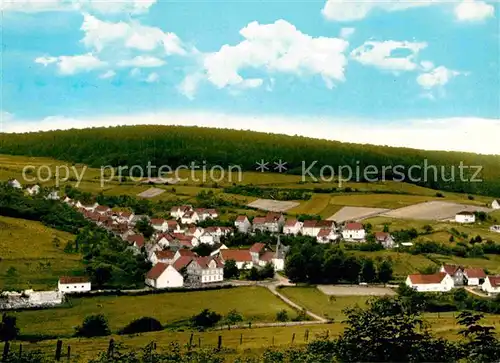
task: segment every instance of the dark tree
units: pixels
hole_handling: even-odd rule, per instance
[[[2,320],[0,323],[0,340],[4,341],[8,341],[13,340],[16,338],[19,333],[19,329],[17,326],[16,321],[16,317],[8,315],[4,312],[2,315]]]
[[[226,279],[237,278],[239,275],[239,270],[236,264],[236,261],[232,260],[226,260],[224,266],[223,271],[225,280]]]
[[[153,235],[155,231],[150,222],[150,221],[145,218],[143,218],[136,223],[136,230],[140,233],[146,238],[149,239]]]
[[[119,334],[130,334],[141,333],[146,332],[159,331],[163,330],[162,324],[156,319],[149,317],[143,317],[133,321],[119,331]]]
[[[106,336],[111,333],[109,327],[108,322],[105,316],[101,314],[93,315],[85,317],[82,326],[76,327],[76,331],[75,335],[78,336],[87,337]]]
[[[208,309],[204,309],[198,314],[192,317],[191,320],[192,325],[197,328],[207,328],[215,326],[222,318],[223,317],[219,314]]]
[[[392,261],[384,259],[386,260],[381,261],[379,265],[378,264],[378,269],[377,273],[379,281],[385,284],[392,280],[393,276],[393,267],[391,262]]]

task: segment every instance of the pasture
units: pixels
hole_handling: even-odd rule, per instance
[[[81,273],[83,266],[80,254],[69,254],[64,252],[64,248],[67,242],[74,239],[74,235],[49,228],[38,222],[0,216],[0,290],[18,290],[27,289],[52,290],[57,288],[57,282],[60,276]]]
[[[340,223],[348,221],[357,221],[365,219],[371,217],[376,216],[389,210],[386,209],[376,208],[358,207],[343,207],[333,215],[327,219],[329,220],[333,220]]]
[[[281,310],[286,310],[292,319],[297,314],[283,302],[264,287],[241,287],[228,289],[186,292],[170,292],[137,296],[101,296],[70,299],[70,303],[60,308],[35,311],[24,311],[16,313],[17,321],[22,334],[43,334],[59,336],[71,336],[74,332],[74,327],[80,324],[86,316],[100,313],[106,316],[109,322],[111,330],[115,332],[132,321],[141,317],[147,316],[156,318],[163,324],[185,323],[194,315],[207,308],[223,315],[227,314],[230,310],[235,309],[243,315],[244,323],[253,322],[276,322],[276,313]]]
[[[465,211],[471,211],[469,212],[480,211],[488,212],[492,211],[488,208],[478,206],[447,202],[439,201],[430,201],[409,206],[397,209],[382,214],[387,217],[407,219],[430,220],[442,220],[453,219],[458,212]]]

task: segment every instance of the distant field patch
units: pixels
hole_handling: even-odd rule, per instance
[[[357,207],[344,207],[333,215],[326,219],[330,220],[334,220],[337,222],[343,222],[353,220],[361,220],[367,218],[376,216],[388,211],[388,209],[377,208]]]
[[[248,204],[249,207],[267,211],[278,212],[283,212],[298,206],[299,204],[298,202],[288,201],[281,201],[266,199],[258,199]]]
[[[164,189],[156,188],[150,188],[145,191],[138,194],[136,194],[140,197],[145,198],[152,198],[157,196],[165,192],[165,190]]]
[[[395,218],[427,220],[445,220],[454,219],[456,213],[463,211],[471,211],[469,212],[479,211],[490,212],[492,209],[477,206],[439,201],[431,201],[429,202],[421,203],[401,208],[384,213],[383,216]]]
[[[326,285],[318,285],[317,288],[323,293],[327,295],[344,296],[377,296],[396,295],[395,291],[389,288],[382,287],[354,286]]]

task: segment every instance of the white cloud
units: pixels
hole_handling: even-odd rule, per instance
[[[276,72],[292,74],[299,76],[320,75],[330,89],[334,83],[344,81],[344,73],[347,59],[344,53],[348,45],[347,41],[339,38],[313,37],[299,31],[291,24],[283,20],[279,20],[271,24],[250,23],[239,31],[244,40],[234,46],[226,44],[218,51],[203,56],[202,72],[207,80],[219,88],[231,87],[248,88],[254,88],[262,85],[263,79],[246,79],[239,73],[246,69],[255,69],[272,74]],[[192,96],[195,83],[190,80],[186,81],[190,87]]]
[[[101,0],[2,0],[1,7],[2,11],[25,12],[67,11],[87,11],[96,12],[104,14],[115,14],[119,13],[138,14],[147,12],[152,5],[156,3],[156,0],[123,0],[117,1],[111,0],[107,1]]]
[[[434,68],[434,66],[433,62],[429,61],[422,61],[420,64],[420,65],[424,71],[428,71]]]
[[[99,76],[100,79],[108,79],[113,78],[116,74],[116,72],[112,70],[108,70],[108,71],[104,73]]]
[[[48,57],[40,57],[35,59],[35,63],[44,64],[42,65],[46,66],[50,64],[55,64],[58,69],[60,74],[65,75],[72,75],[77,73],[86,72],[98,69],[105,67],[107,63],[102,61],[91,53],[87,54],[70,56]]]
[[[375,10],[390,12],[404,10],[410,8],[428,6],[441,2],[437,0],[416,0],[412,1],[390,0],[379,1],[373,0],[327,0],[323,9],[322,8],[322,13],[326,19],[333,21],[353,21],[360,20],[366,17]]]
[[[494,17],[494,7],[491,5],[479,0],[462,0],[455,8],[455,15],[458,20],[463,21],[480,21],[490,17]]]
[[[342,38],[346,39],[348,38],[355,33],[355,28],[349,27],[343,27],[345,28],[341,28],[339,36]]]
[[[153,72],[148,75],[148,77],[144,80],[148,83],[153,83],[158,82],[160,77],[159,76],[156,72]]]
[[[420,42],[398,41],[390,40],[381,42],[375,41],[367,41],[361,46],[355,49],[351,53],[351,57],[362,64],[376,67],[382,69],[394,71],[410,71],[414,70],[419,66],[414,62],[420,50],[424,49],[428,44],[424,42]],[[403,56],[396,56],[393,52],[402,51],[407,54]]]
[[[167,63],[163,60],[155,57],[149,56],[137,56],[132,59],[127,60],[119,61],[117,65],[121,67],[128,67],[145,68],[149,68],[160,67],[166,64]]]
[[[278,133],[349,142],[406,147],[433,150],[467,151],[488,154],[500,154],[500,145],[497,141],[500,130],[500,119],[489,119],[469,117],[436,119],[404,120],[397,120],[382,123],[371,120],[347,120],[343,119],[288,116],[245,115],[204,112],[172,112],[130,115],[119,115],[112,117],[81,118],[51,117],[38,121],[12,120],[4,123],[4,132],[24,132],[28,131],[125,125],[150,124],[197,126],[251,130],[272,133]]]
[[[417,83],[425,89],[431,89],[439,86],[443,86],[449,82],[452,78],[461,74],[459,71],[451,70],[443,66],[440,66],[435,68],[431,71],[427,73],[420,74],[417,78]]]
[[[178,91],[189,99],[192,100],[194,99],[196,92],[200,83],[204,78],[204,74],[197,72],[199,73],[196,73],[190,74],[186,76],[178,87]]]
[[[90,14],[84,14],[84,20],[81,29],[85,34],[82,41],[86,47],[100,52],[107,47],[112,47],[120,49],[125,48],[133,49],[143,51],[157,51],[167,55],[175,54],[182,55],[187,53],[179,37],[173,33],[165,32],[159,28],[146,26],[142,25],[135,21],[128,23],[122,21],[118,22],[108,22],[101,20]]]

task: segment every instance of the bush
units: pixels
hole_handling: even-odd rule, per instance
[[[75,336],[90,337],[105,336],[111,334],[109,327],[108,322],[105,316],[101,314],[93,315],[85,317],[82,326],[77,326]]]
[[[287,311],[283,309],[283,310],[278,311],[276,315],[276,320],[280,322],[285,322],[289,320],[289,319]]]
[[[204,309],[200,314],[195,315],[191,318],[191,322],[194,327],[199,328],[207,328],[215,326],[221,319],[222,317],[221,315],[208,309]]]
[[[143,317],[133,321],[119,331],[119,334],[130,334],[141,333],[146,332],[159,331],[163,330],[162,324],[156,319],[149,317]]]
[[[13,340],[16,338],[19,333],[19,329],[17,327],[16,321],[16,317],[7,315],[6,313],[3,313],[1,322],[0,323],[0,340],[4,341],[8,341]]]

